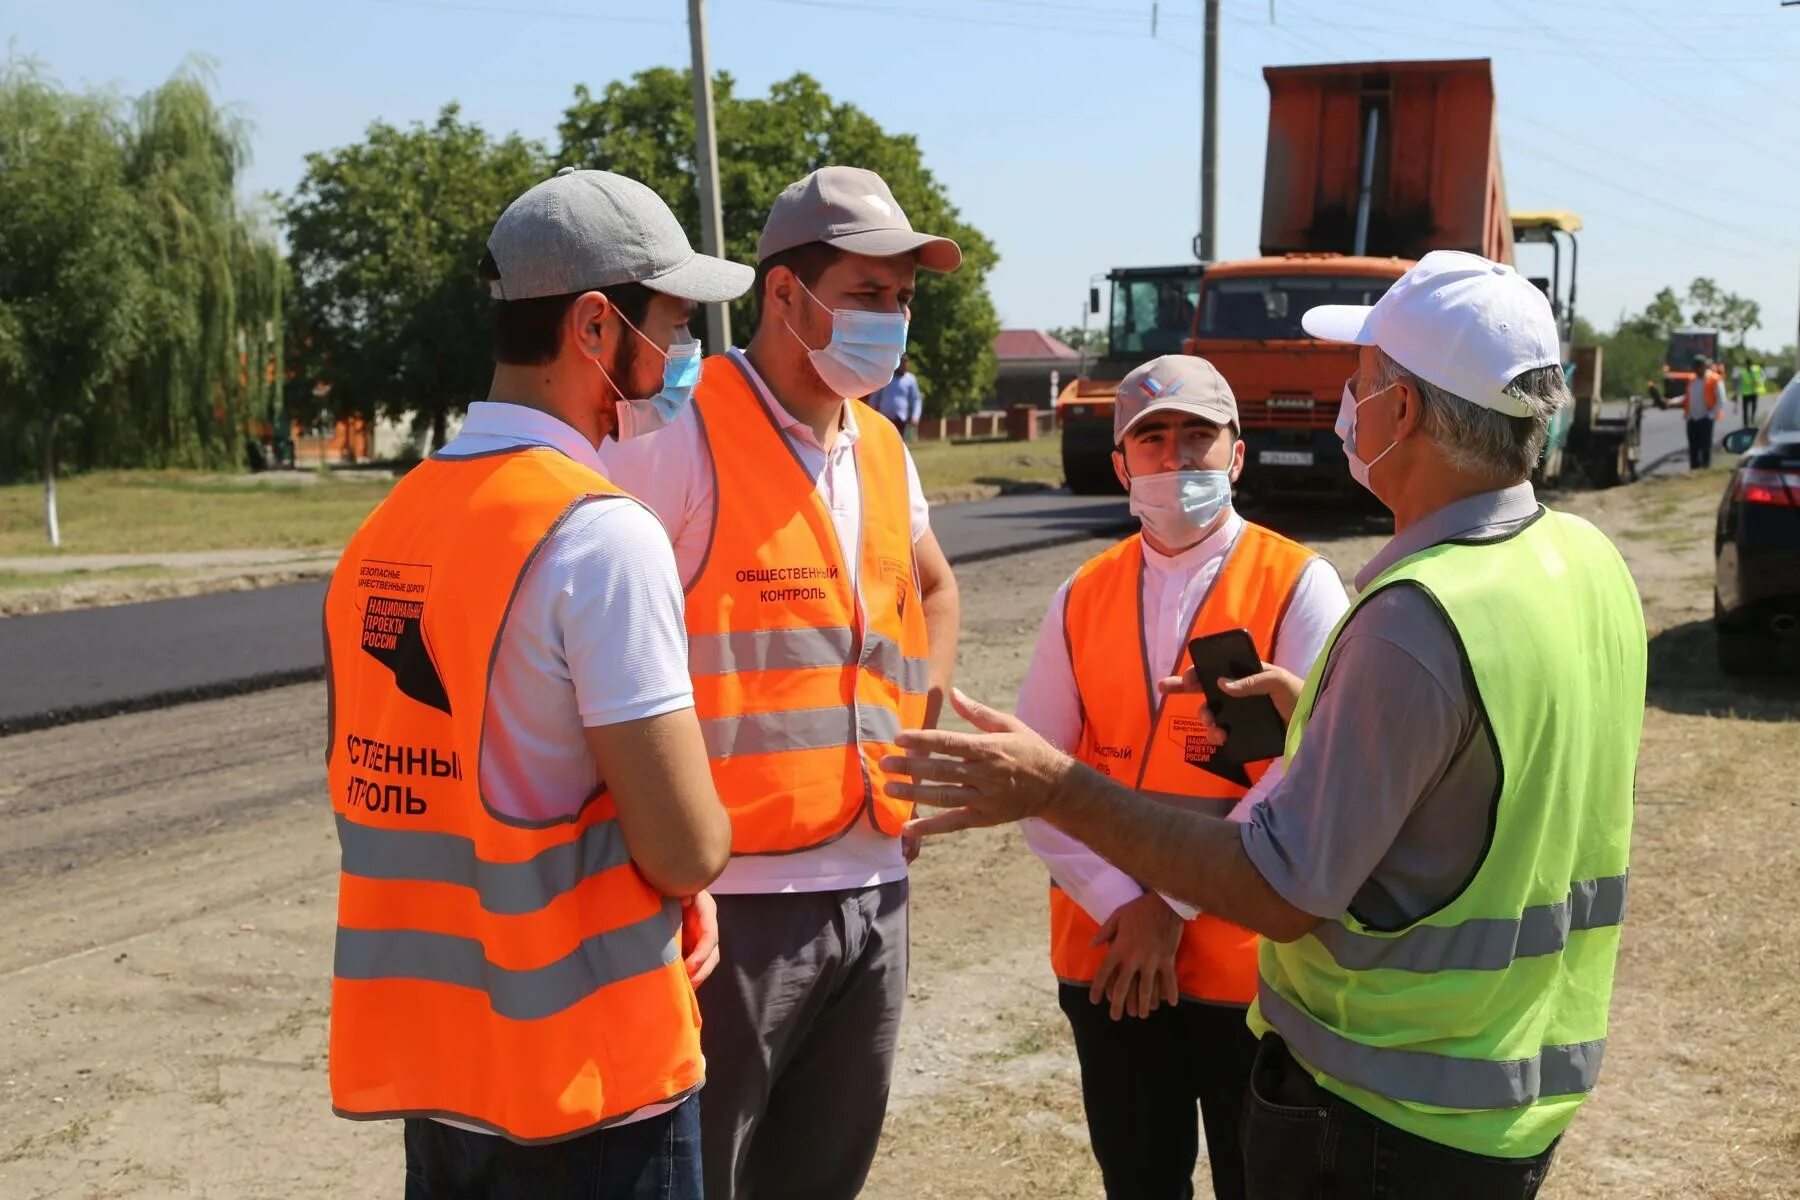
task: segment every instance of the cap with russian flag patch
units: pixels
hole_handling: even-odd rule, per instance
[[[1175,411],[1197,416],[1217,424],[1238,428],[1238,412],[1234,394],[1221,373],[1206,359],[1188,355],[1165,355],[1140,366],[1128,374],[1117,389],[1114,411],[1114,443],[1121,443],[1130,428],[1148,414],[1158,411]]]

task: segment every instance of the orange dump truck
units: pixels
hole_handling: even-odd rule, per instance
[[[1180,349],[1212,360],[1230,382],[1238,399],[1252,494],[1283,495],[1348,491],[1352,486],[1334,427],[1343,386],[1358,364],[1356,349],[1310,339],[1301,328],[1301,316],[1317,304],[1371,304],[1426,251],[1460,249],[1513,264],[1516,244],[1551,274],[1537,279],[1557,314],[1576,403],[1557,415],[1535,477],[1542,485],[1562,482],[1566,457],[1587,483],[1606,486],[1635,477],[1641,420],[1638,403],[1602,401],[1598,349],[1572,346],[1578,217],[1562,212],[1509,213],[1499,150],[1490,63],[1477,59],[1266,67],[1270,107],[1259,258],[1113,272],[1109,353],[1065,388],[1057,403],[1066,478],[1073,491],[1118,491],[1110,463],[1113,390],[1130,368],[1169,349],[1167,329],[1191,310],[1191,328]],[[1090,292],[1090,312],[1099,313],[1098,291]]]
[[[1238,399],[1248,464],[1247,487],[1263,494],[1338,490],[1350,482],[1334,429],[1343,384],[1356,368],[1356,348],[1315,341],[1303,333],[1300,317],[1316,304],[1372,304],[1420,255],[1435,249],[1463,249],[1511,264],[1514,242],[1498,148],[1493,85],[1488,60],[1340,64],[1265,68],[1271,98],[1259,258],[1207,265],[1202,282],[1194,329],[1185,350],[1211,360],[1229,380]]]

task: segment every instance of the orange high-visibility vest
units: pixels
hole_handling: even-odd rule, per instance
[[[1065,634],[1081,701],[1083,727],[1075,758],[1162,802],[1223,818],[1249,789],[1201,768],[1217,749],[1198,713],[1205,701],[1200,695],[1159,697],[1154,681],[1178,671],[1179,663],[1147,663],[1141,611],[1143,548],[1141,535],[1134,535],[1086,563],[1075,576],[1064,604]],[[1183,647],[1194,638],[1238,628],[1247,629],[1263,661],[1270,661],[1278,628],[1306,565],[1315,557],[1310,550],[1258,525],[1246,523],[1198,610]],[[1248,1005],[1257,993],[1256,934],[1204,913],[1186,924],[1177,957],[1178,988],[1185,999]],[[1051,963],[1060,981],[1083,985],[1093,982],[1106,950],[1092,944],[1100,926],[1060,888],[1051,886]],[[1252,784],[1268,770],[1271,760],[1246,767]]]
[[[489,672],[515,587],[544,540],[582,500],[619,493],[598,474],[551,449],[533,449],[460,460],[432,459],[408,473],[355,534],[333,575],[324,607],[330,708],[328,776],[343,858],[328,1048],[333,1109],[351,1119],[450,1116],[528,1143],[576,1136],[643,1106],[676,1098],[702,1083],[698,1007],[680,957],[680,909],[637,873],[604,786],[575,815],[536,822],[499,813],[487,805],[479,783]]]
[[[859,432],[853,451],[861,489],[861,547],[840,547],[833,521],[815,485],[735,358],[714,355],[707,363],[693,402],[715,473],[714,527],[703,567],[688,589],[686,615],[696,704],[720,797],[732,816],[734,855],[794,852],[836,840],[865,817],[881,832],[897,836],[913,806],[886,796],[880,758],[893,752],[898,731],[922,725],[929,685],[926,632],[916,570],[903,443],[892,425],[860,401],[853,401]]]

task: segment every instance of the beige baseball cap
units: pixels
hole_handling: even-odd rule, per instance
[[[1239,421],[1235,396],[1222,374],[1206,359],[1188,355],[1164,355],[1140,366],[1129,373],[1118,387],[1114,412],[1114,442],[1122,442],[1127,432],[1146,415],[1159,411],[1176,411],[1237,429]]]
[[[853,253],[877,257],[916,253],[919,267],[942,274],[956,270],[962,258],[959,246],[948,238],[915,232],[883,179],[873,171],[848,166],[828,166],[817,170],[783,190],[772,207],[757,247],[758,262],[800,245],[819,242]]]

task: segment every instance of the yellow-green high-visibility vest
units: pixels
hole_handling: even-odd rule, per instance
[[[1347,913],[1290,944],[1263,941],[1252,1029],[1279,1034],[1322,1087],[1396,1127],[1467,1152],[1504,1157],[1536,1156],[1560,1136],[1595,1083],[1605,1046],[1609,1002],[1624,910],[1635,771],[1645,696],[1646,639],[1639,594],[1619,553],[1603,535],[1579,518],[1540,509],[1538,516],[1504,539],[1442,544],[1405,559],[1377,577],[1344,619],[1386,588],[1416,587],[1440,610],[1459,642],[1474,699],[1485,715],[1499,770],[1486,851],[1465,886],[1440,908],[1400,928],[1375,928]],[[1323,671],[1316,667],[1290,725],[1289,759],[1300,749]],[[1393,752],[1405,753],[1405,731],[1395,731]]]

